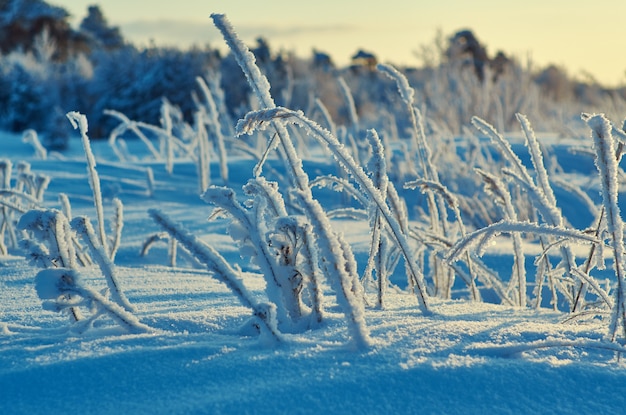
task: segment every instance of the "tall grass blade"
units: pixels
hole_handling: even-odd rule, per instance
[[[624,238],[624,227],[618,204],[618,162],[615,156],[615,150],[614,139],[611,133],[611,125],[607,118],[602,115],[593,115],[586,121],[592,131],[593,144],[597,155],[595,161],[601,180],[603,204],[605,211],[608,232],[611,238],[610,242],[613,253],[614,268],[617,281],[617,285],[609,329],[609,334],[611,341],[616,341],[618,325],[622,325],[623,335],[626,336],[626,282]]]

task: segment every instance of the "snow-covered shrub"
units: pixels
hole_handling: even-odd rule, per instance
[[[62,150],[67,147],[70,129],[64,119],[64,114],[71,108],[81,107],[84,96],[84,83],[88,75],[90,63],[81,55],[62,63],[28,53],[13,52],[10,56],[0,58],[0,128],[20,133],[29,129],[37,131],[41,134],[41,142],[47,149]]]
[[[186,120],[191,120],[195,109],[194,102],[188,97],[196,87],[196,77],[205,75],[208,69],[216,64],[217,55],[215,51],[194,49],[190,51],[154,47],[141,50],[129,45],[113,51],[98,51],[92,57],[94,72],[88,86],[87,95],[92,102],[84,109],[94,127],[95,137],[103,137],[115,127],[115,121],[104,114],[104,110],[113,110],[125,114],[129,119],[140,120],[153,125],[158,124],[161,114],[161,104],[164,97],[180,108]]]
[[[45,268],[36,277],[37,291],[44,304],[44,308],[55,311],[68,310],[77,330],[81,331],[91,326],[96,319],[103,315],[108,315],[128,331],[135,332],[144,332],[150,329],[138,321],[132,314],[133,308],[121,289],[113,262],[120,243],[123,224],[123,207],[121,201],[114,199],[115,212],[112,223],[113,236],[110,241],[105,231],[104,212],[99,178],[96,168],[96,164],[87,134],[88,127],[86,117],[73,111],[67,115],[74,127],[79,129],[87,161],[87,172],[98,220],[98,236],[87,217],[77,217],[71,220],[71,207],[66,194],[59,195],[63,212],[53,209],[31,209],[24,213],[19,220],[18,227],[24,234],[20,244],[33,264]],[[101,294],[81,283],[79,267],[90,265],[94,262],[98,265],[107,283],[107,289]],[[84,253],[79,242],[80,237],[86,245],[89,254]],[[20,176],[27,176],[27,169],[23,167]],[[86,308],[89,316],[85,317],[81,307]],[[28,186],[37,180],[26,180]]]
[[[58,88],[44,64],[26,56],[22,58],[17,57],[12,60],[2,60],[0,66],[0,103],[2,103],[0,115],[0,127],[9,131],[20,132],[30,128],[42,131],[48,127],[51,112],[57,102],[54,92],[58,92]]]

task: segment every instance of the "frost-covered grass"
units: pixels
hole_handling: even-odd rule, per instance
[[[472,120],[476,129],[458,137],[446,137],[422,114],[403,75],[387,64],[377,68],[392,78],[406,114],[410,128],[400,133],[381,120],[380,128],[363,131],[347,84],[338,79],[349,115],[350,126],[335,126],[319,100],[315,105],[325,129],[310,114],[275,105],[266,79],[224,15],[212,16],[246,74],[260,107],[242,118],[231,138],[213,99],[221,94],[199,80],[204,96],[191,125],[177,118],[176,109],[163,101],[161,126],[144,124],[110,111],[121,123],[105,143],[89,140],[86,119],[75,113],[69,115],[80,131],[80,145],[64,154],[32,155],[30,144],[3,137],[8,159],[23,160],[51,181],[27,213],[3,204],[4,223],[22,231],[22,250],[10,245],[0,258],[0,409],[2,413],[63,413],[77,408],[86,413],[480,413],[618,413],[626,401],[623,225],[618,204],[623,131],[601,115],[583,116],[590,128],[588,141],[560,139],[533,131],[529,119],[518,114],[521,134],[503,133],[478,117]],[[21,174],[4,175],[3,190],[16,187]],[[124,130],[132,131],[139,140],[119,140]],[[4,196],[23,197],[5,190]]]
[[[113,179],[119,183],[114,194],[104,191],[105,217],[111,217],[109,199],[114,196],[124,201],[124,233],[116,259],[118,276],[139,320],[156,331],[146,334],[129,334],[104,320],[82,335],[67,332],[68,318],[42,309],[33,278],[39,270],[28,265],[16,251],[0,259],[1,290],[0,380],[3,414],[61,413],[79,408],[86,413],[284,413],[300,412],[370,413],[482,413],[489,410],[516,413],[619,413],[626,397],[626,370],[616,358],[615,345],[606,341],[607,321],[593,320],[564,324],[568,313],[458,300],[431,300],[432,317],[421,316],[415,296],[392,288],[387,291],[384,309],[366,307],[365,316],[373,344],[369,350],[358,352],[345,348],[345,322],[333,296],[325,296],[325,323],[316,330],[289,334],[279,347],[260,344],[247,324],[251,314],[226,287],[180,252],[177,267],[170,268],[167,243],[155,244],[144,258],[138,254],[147,236],[159,230],[147,214],[147,207],[157,206],[215,248],[232,264],[242,264],[244,281],[255,299],[264,298],[265,283],[253,267],[240,260],[238,247],[227,234],[227,219],[206,220],[211,208],[198,197],[194,163],[181,161],[174,176],[170,176],[163,165],[153,164],[156,188],[152,199],[124,180],[127,170],[98,163],[104,190]],[[52,177],[44,202],[45,206],[58,206],[58,193],[67,192],[75,215],[95,215],[84,159],[77,140],[75,154],[67,154],[68,161],[30,159],[33,168]],[[333,228],[343,233],[362,268],[369,253],[370,229],[367,221],[332,218]],[[501,273],[510,272],[511,249],[505,238],[487,247],[484,259]],[[256,162],[246,158],[232,158],[230,185],[241,188]],[[98,290],[107,287],[100,271],[89,267],[83,276],[83,281]],[[115,158],[105,142],[93,142],[93,150],[100,161]],[[309,171],[333,168],[324,157],[314,157],[303,165]],[[584,183],[591,171],[579,170],[580,158],[568,177],[573,183]],[[32,151],[23,143],[11,146],[11,158],[28,159]],[[525,240],[524,251],[530,261],[541,249]],[[390,281],[401,286],[407,282],[399,266]],[[320,195],[323,205],[333,206],[337,199],[328,194]],[[575,246],[577,256],[587,252],[588,246]],[[368,288],[371,304],[375,303],[376,289]]]

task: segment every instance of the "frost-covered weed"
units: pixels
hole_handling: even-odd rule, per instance
[[[306,242],[312,238],[310,228],[304,223],[298,223],[297,219],[289,217],[282,197],[277,189],[277,185],[260,177],[251,180],[244,186],[244,190],[251,198],[243,205],[237,201],[235,191],[224,187],[211,187],[201,196],[205,201],[228,213],[232,218],[228,233],[238,244],[242,257],[249,257],[253,263],[257,265],[262,275],[266,280],[266,293],[270,301],[276,305],[278,326],[283,332],[301,331],[321,322],[321,305],[314,302],[320,295],[314,289],[319,286],[312,271],[304,272],[309,267],[301,265],[303,261],[301,251],[308,253]]]
[[[593,142],[596,153],[596,164],[600,177],[602,192],[603,205],[606,218],[606,229],[610,239],[609,243],[613,253],[613,264],[617,281],[611,313],[611,319],[609,329],[609,336],[612,341],[616,341],[618,326],[622,325],[622,335],[626,338],[626,273],[624,269],[626,265],[626,256],[624,244],[624,226],[618,203],[618,159],[616,159],[615,140],[611,133],[612,127],[608,119],[602,115],[590,116],[586,121],[592,131]]]
[[[160,211],[153,209],[148,212],[152,217],[170,236],[179,242],[201,263],[206,266],[213,276],[225,284],[237,297],[243,305],[253,310],[254,318],[258,320],[254,324],[261,334],[265,336],[266,341],[273,343],[281,341],[282,337],[277,327],[276,316],[276,306],[271,303],[259,304],[245,286],[240,271],[229,264],[218,252],[186,230],[180,225],[175,223]]]
[[[36,281],[37,292],[44,303],[44,308],[53,311],[68,311],[75,330],[81,332],[92,326],[97,319],[106,314],[128,331],[133,332],[141,332],[150,331],[149,327],[139,322],[132,314],[134,309],[122,291],[113,262],[121,241],[121,233],[123,225],[123,206],[120,200],[114,199],[114,216],[111,222],[112,238],[108,238],[105,228],[104,210],[98,172],[87,134],[88,128],[86,116],[72,111],[67,116],[75,128],[79,129],[87,163],[87,172],[98,223],[97,233],[86,217],[82,216],[72,219],[71,205],[66,194],[60,194],[60,202],[63,210],[31,208],[27,211],[23,211],[17,226],[23,232],[20,244],[33,265],[45,268],[37,274]],[[107,290],[99,292],[85,285],[82,281],[80,267],[89,266],[94,262],[99,266],[107,285]],[[23,191],[33,190],[41,180],[33,179],[28,165],[23,163],[17,168],[22,181],[18,190]],[[10,164],[4,163],[4,184],[10,184]],[[88,253],[80,246],[79,237],[86,244]],[[41,198],[43,191],[35,191],[37,197]],[[33,202],[38,200],[30,196]]]
[[[316,248],[320,266],[333,289],[347,320],[352,343],[359,348],[369,345],[369,333],[363,316],[364,300],[354,293],[361,291],[356,286],[360,284],[356,271],[351,265],[354,261],[353,255],[342,236],[333,231],[328,217],[317,200],[313,197],[309,184],[309,178],[302,167],[302,162],[291,139],[285,123],[280,120],[280,108],[277,108],[270,93],[270,85],[267,79],[259,70],[254,56],[238,37],[230,23],[224,15],[212,14],[213,21],[222,34],[246,77],[260,104],[271,113],[266,120],[277,137],[277,143],[293,188],[292,193],[314,231],[315,239],[311,246]],[[249,127],[254,129],[258,124]]]
[[[86,218],[77,218],[70,224],[66,216],[60,211],[53,209],[32,209],[21,216],[18,226],[23,233],[21,245],[33,265],[43,268],[35,278],[36,290],[43,303],[44,309],[57,312],[68,311],[72,325],[71,329],[79,333],[93,326],[96,320],[105,315],[111,318],[127,331],[135,333],[150,331],[149,327],[141,323],[132,313],[133,309],[123,293],[117,280],[115,268],[94,234],[93,228]],[[74,243],[76,232],[86,240],[105,278],[108,288],[103,292],[99,292],[83,283]]]
[[[9,248],[18,248],[18,239],[15,226],[19,216],[30,209],[40,206],[44,193],[48,186],[50,178],[47,176],[31,172],[29,163],[24,162],[20,162],[17,167],[17,178],[12,186],[12,177],[13,165],[9,159],[0,159],[0,255],[6,255]]]
[[[571,320],[591,315],[604,315],[610,310],[609,336],[611,341],[616,341],[618,327],[622,325],[622,332],[626,336],[624,295],[625,278],[623,270],[624,264],[623,223],[617,201],[618,195],[618,164],[622,153],[620,143],[617,149],[613,132],[620,137],[620,132],[602,115],[584,115],[583,119],[588,123],[591,130],[602,191],[603,205],[598,217],[593,229],[582,231],[568,227],[557,203],[539,143],[526,117],[518,114],[517,118],[521,125],[534,171],[534,175],[524,166],[509,144],[492,126],[477,118],[472,119],[475,125],[493,140],[503,157],[511,167],[502,168],[501,177],[477,168],[477,172],[483,177],[487,192],[492,195],[502,211],[505,219],[475,231],[457,241],[447,254],[448,261],[454,262],[474,244],[477,255],[481,255],[486,244],[493,236],[504,233],[512,234],[515,260],[513,271],[506,288],[502,282],[492,281],[492,286],[504,302],[510,302],[524,307],[527,295],[521,235],[536,235],[543,250],[536,258],[535,306],[539,307],[541,303],[541,291],[546,279],[552,294],[552,302],[555,308],[559,297],[566,299],[570,307]],[[594,268],[604,269],[603,253],[604,238],[608,238],[608,245],[613,253],[613,263],[616,279],[614,287],[604,288],[593,275]],[[535,212],[533,222],[519,220],[512,198],[513,188],[522,189],[530,200]],[[572,246],[582,242],[591,243],[589,257],[579,266],[573,253]],[[549,259],[550,251],[557,252],[562,261],[554,266]],[[609,297],[609,291],[613,292],[614,300]]]

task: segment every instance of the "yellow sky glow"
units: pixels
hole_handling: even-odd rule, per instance
[[[344,65],[359,47],[372,52],[381,60],[399,65],[417,65],[421,62],[413,55],[420,45],[431,43],[438,28],[447,36],[462,28],[471,28],[493,56],[499,49],[525,63],[530,56],[534,68],[540,68],[552,63],[564,67],[570,76],[583,78],[585,72],[607,86],[626,85],[626,23],[626,0],[597,0],[593,2],[576,0],[528,0],[515,2],[506,0],[386,0],[374,2],[359,0],[317,0],[313,1],[257,0],[238,0],[218,1],[196,0],[159,1],[143,0],[108,0],[99,2],[110,24],[120,26],[124,35],[131,40],[146,43],[151,38],[158,44],[183,45],[208,43],[218,48],[223,44],[209,17],[212,12],[226,13],[244,40],[250,42],[260,35],[268,38],[273,48],[294,51],[301,56],[309,56],[313,47],[329,53],[338,64]],[[50,0],[54,4],[67,8],[77,22],[84,17],[88,5],[98,0]]]

